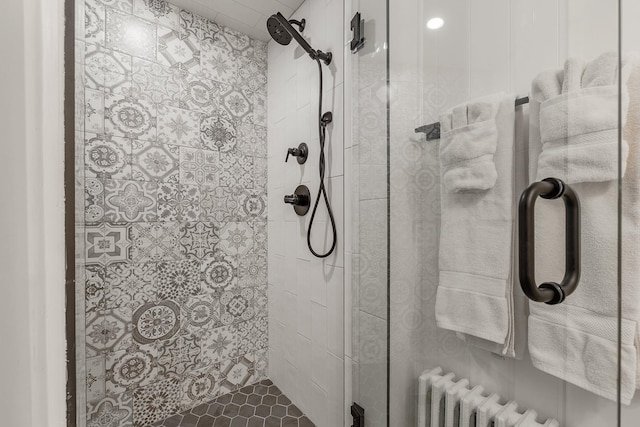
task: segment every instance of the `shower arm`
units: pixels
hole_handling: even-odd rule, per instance
[[[295,30],[288,19],[283,16],[279,11],[276,15],[276,17],[280,23],[296,40],[301,46],[309,55],[314,60],[318,59],[322,61],[328,66],[331,62],[332,58],[332,54],[329,52],[326,53],[319,50],[313,49],[305,39],[301,36],[299,32]]]

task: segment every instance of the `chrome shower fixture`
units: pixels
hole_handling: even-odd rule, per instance
[[[288,45],[294,37],[300,45],[309,55],[314,60],[321,60],[327,65],[331,64],[332,54],[329,52],[326,53],[319,50],[314,50],[298,31],[296,31],[291,24],[297,25],[302,33],[307,22],[304,19],[300,21],[292,20],[288,20],[279,12],[270,17],[267,22],[267,27],[270,34],[275,41],[282,45]]]

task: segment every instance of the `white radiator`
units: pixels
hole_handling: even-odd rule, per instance
[[[510,401],[505,404],[500,404],[501,398],[498,394],[488,392],[480,386],[472,387],[466,379],[456,381],[453,373],[444,374],[441,368],[425,371],[419,378],[418,427],[559,427],[559,423],[554,419],[550,419],[543,423],[537,422],[537,413],[532,410],[521,410],[516,402]]]

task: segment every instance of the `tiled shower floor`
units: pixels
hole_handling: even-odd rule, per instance
[[[190,410],[152,425],[156,427],[316,427],[270,380],[264,380],[253,385],[247,386],[235,392],[223,395],[210,402],[198,406]]]

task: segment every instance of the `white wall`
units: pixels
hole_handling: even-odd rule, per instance
[[[64,254],[63,133],[63,0],[4,0],[0,5],[0,55],[3,65],[0,69],[0,122],[2,149],[0,160],[0,196],[4,202],[0,216],[0,272],[0,297],[3,303],[0,313],[0,409],[3,425],[29,426],[65,426]]]
[[[325,181],[337,222],[338,244],[335,253],[323,260],[315,259],[306,246],[306,233],[311,213],[304,217],[296,217],[291,206],[283,204],[283,195],[291,194],[300,183],[308,186],[314,199],[319,186],[318,169],[319,142],[317,129],[318,67],[293,40],[286,48],[272,41],[268,45],[268,148],[269,274],[270,378],[320,427],[333,427],[341,425],[343,416],[344,308],[345,226],[344,222],[343,95],[343,0],[307,0],[292,17],[297,19],[306,18],[307,24],[304,35],[314,48],[333,52],[333,61],[329,67],[323,65],[324,81],[324,111],[333,111],[334,122],[328,127],[326,155],[327,169]],[[331,239],[330,227],[326,210],[322,204],[316,217],[313,230],[314,249],[319,251],[329,247]],[[284,164],[287,148],[298,146],[299,142],[306,142],[310,149],[309,159],[302,167],[292,158]]]
[[[579,56],[590,60],[606,50],[617,50],[617,1],[547,0],[533,2],[524,0],[488,0],[481,2],[469,0],[412,0],[392,3],[390,17],[391,34],[390,47],[392,91],[396,94],[391,104],[391,237],[391,419],[394,426],[415,426],[415,379],[424,369],[440,366],[519,403],[522,407],[535,409],[543,417],[556,417],[564,427],[595,427],[615,425],[617,405],[534,369],[526,356],[524,361],[503,360],[466,345],[452,334],[436,328],[434,309],[438,267],[439,213],[438,141],[425,142],[424,135],[413,134],[414,127],[436,121],[439,113],[463,101],[500,91],[527,95],[532,77],[546,69],[560,67],[567,56]],[[526,108],[519,114],[517,135],[519,167],[526,167]],[[630,406],[623,409],[623,427],[635,426],[640,412],[640,396]],[[434,15],[445,18],[445,26],[439,31],[426,31],[425,21]],[[631,22],[623,28],[627,50],[632,48],[633,35]],[[637,6],[629,4],[624,18],[633,21],[631,8]]]

